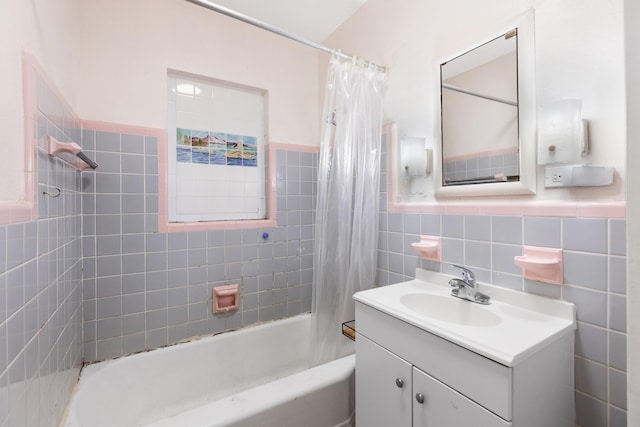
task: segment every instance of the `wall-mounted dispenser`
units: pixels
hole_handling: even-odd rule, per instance
[[[539,114],[538,137],[538,165],[579,163],[589,153],[588,122],[582,118],[581,100],[569,99],[548,104],[542,107]]]
[[[548,104],[542,107],[539,116],[538,139],[538,161],[539,165],[545,165],[545,187],[603,186],[612,184],[614,176],[614,168],[610,166],[581,164],[589,153],[590,146],[588,130],[588,122],[582,118],[581,100],[569,99]]]
[[[405,178],[420,177],[424,177],[431,173],[432,165],[432,150],[425,148],[426,138],[401,138],[399,143],[401,173]]]

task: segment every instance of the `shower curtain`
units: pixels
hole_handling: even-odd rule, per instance
[[[334,57],[329,66],[325,96],[319,163],[314,252],[311,336],[311,358],[314,366],[353,352],[353,344],[341,334],[341,323],[355,318],[353,296],[355,292],[373,287],[376,274],[381,136],[383,95],[385,91],[384,74],[359,61],[343,62]]]

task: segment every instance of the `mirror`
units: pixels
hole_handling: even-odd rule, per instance
[[[436,195],[441,196],[523,194],[535,194],[535,93],[533,27],[533,11],[530,11],[510,28],[440,63],[438,72],[440,76],[438,113],[439,132],[438,169],[436,177]]]

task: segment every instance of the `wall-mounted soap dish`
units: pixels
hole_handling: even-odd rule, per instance
[[[84,154],[81,147],[76,142],[61,142],[51,136],[47,136],[48,152],[49,156],[58,156],[62,153],[68,153],[76,156],[76,158],[71,157],[63,159],[65,160],[79,171],[81,171],[89,167],[95,170],[99,165]]]
[[[230,285],[219,286],[213,288],[213,313],[223,313],[239,309],[239,284],[232,284]]]
[[[563,266],[562,249],[548,248],[527,246],[523,246],[523,255],[514,257],[514,263],[523,269],[523,278],[553,284],[562,285],[563,281]]]
[[[421,259],[424,259],[439,262],[441,261],[441,237],[437,236],[421,235],[420,237],[420,241],[412,243],[411,246],[413,249],[419,251]]]

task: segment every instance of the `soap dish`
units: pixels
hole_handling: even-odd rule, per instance
[[[342,323],[342,334],[353,341],[355,341],[356,337],[355,319],[350,321]]]

